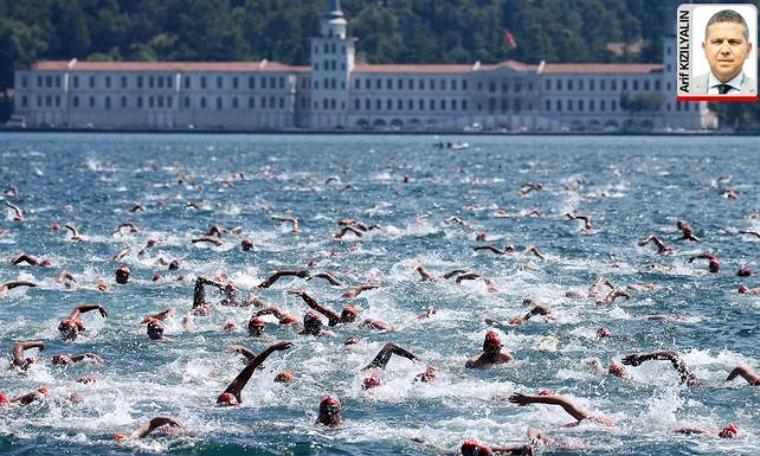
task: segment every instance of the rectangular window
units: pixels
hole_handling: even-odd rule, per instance
[[[425,107],[424,104],[424,100],[420,99],[419,101],[418,99],[418,108],[420,111],[424,111]]]
[[[466,111],[467,109],[468,111],[468,102],[467,100],[463,100],[462,103],[462,110]]]
[[[107,96],[105,99],[105,108],[108,110],[112,109],[111,108],[111,98]]]
[[[280,97],[279,100],[279,107],[280,109],[284,109],[285,105],[285,99],[282,97]]]
[[[514,109],[516,113],[519,113],[521,110],[521,99],[519,98],[514,100]]]
[[[455,99],[451,100],[451,109],[454,111],[458,110],[457,109],[457,101],[458,100]]]
[[[370,90],[371,88],[371,81],[368,79],[366,79],[365,82],[365,90]]]
[[[551,111],[551,100],[547,100],[549,99],[545,100],[545,111]]]
[[[556,111],[562,111],[562,105],[561,100],[556,100]]]
[[[617,101],[615,100],[611,100],[611,110],[613,111],[617,111]]]
[[[365,102],[365,110],[370,110],[371,108],[371,101],[370,99],[366,99]]]
[[[456,91],[457,89],[457,81],[456,79],[452,79],[451,82],[451,89],[452,91]]]
[[[354,88],[357,90],[361,89],[360,88],[360,81],[357,79],[356,81],[355,79]]]
[[[593,112],[595,109],[595,100],[591,99],[590,101],[589,99],[589,111]]]
[[[221,97],[217,97],[216,102],[216,106],[217,110],[222,110],[223,108],[223,101]]]
[[[233,83],[233,89],[238,89],[239,82],[239,78],[236,76],[234,76],[232,81]]]
[[[568,91],[572,91],[573,89],[573,80],[568,80],[567,83],[567,89]]]
[[[403,110],[403,101],[402,99],[398,99],[397,102],[397,110],[399,111]]]
[[[548,78],[545,82],[545,90],[549,91],[550,89],[551,91],[551,80],[549,79]]]
[[[207,105],[206,99],[205,97],[201,97],[200,100],[200,108],[202,109],[206,109]]]
[[[139,96],[137,99],[137,108],[142,108],[143,106],[143,100],[142,96]]]
[[[376,110],[378,110],[378,111],[382,109],[382,105],[381,100],[377,99],[375,105],[376,103]]]
[[[201,89],[206,89],[207,85],[207,80],[206,76],[202,76],[200,80],[201,84]]]
[[[409,79],[408,82],[408,86],[409,90],[414,90],[414,89],[415,83],[414,85],[415,80],[413,79]]]
[[[270,77],[269,85],[272,89],[276,88],[276,78],[274,77]]]
[[[644,90],[648,91],[649,89],[650,91],[650,83],[647,79],[647,81],[644,81]]]
[[[40,75],[38,75],[37,78],[37,87],[42,87],[44,86],[43,81],[43,77]]]
[[[639,90],[639,86],[638,82],[640,82],[637,80],[633,80],[632,83],[633,91],[637,91]]]
[[[60,100],[61,102],[60,96],[57,95],[55,98],[55,107],[60,107]]]
[[[584,100],[578,100],[578,109],[579,111],[583,111],[584,109]]]
[[[143,89],[143,76],[138,76],[137,79],[137,87],[141,89],[142,87]]]
[[[582,79],[581,78],[578,82],[578,86],[580,87],[577,89],[581,91],[584,90],[584,80]]]
[[[79,106],[79,98],[78,96],[74,96],[72,100],[72,103],[74,108],[78,108]]]
[[[127,78],[126,76],[122,76],[121,79],[121,88],[127,88]]]
[[[516,83],[514,89],[515,93],[520,93],[522,88],[521,85],[521,83]]]
[[[440,106],[440,110],[445,111],[446,109],[446,101],[445,99],[441,99],[439,104]]]
[[[221,76],[217,76],[216,82],[218,83],[216,84],[218,89],[222,89],[223,87],[223,79]]]
[[[661,84],[660,80],[656,80],[654,86],[656,91],[660,91],[661,89]]]
[[[94,96],[90,96],[89,99],[89,106],[90,108],[94,108],[96,105],[95,101],[95,97]]]
[[[23,75],[21,81],[21,86],[24,88],[26,88],[28,84],[28,77],[27,75]]]
[[[355,104],[354,108],[355,110],[359,110],[360,108],[360,101],[359,99],[355,99]]]
[[[121,99],[121,108],[127,108],[127,98],[126,96],[122,96]]]
[[[397,81],[397,89],[399,90],[403,90],[403,80],[399,78]]]
[[[431,99],[429,101],[429,109],[432,111],[436,110],[435,109],[435,100]]]
[[[95,88],[96,84],[95,78],[94,76],[90,76],[89,79],[89,87],[92,88],[90,89]]]
[[[572,100],[568,100],[566,101],[567,111],[573,111],[573,105]]]
[[[173,106],[173,97],[169,96],[166,99],[167,106],[168,108],[172,108]]]
[[[507,83],[502,83],[501,85],[501,89],[502,93],[508,93],[509,91],[509,87]]]
[[[606,80],[602,79],[601,81],[600,79],[600,90],[604,91],[605,89],[606,91]]]
[[[248,104],[248,108],[250,109],[254,109],[255,107],[255,98],[253,97],[249,97]]]
[[[23,95],[21,98],[21,106],[22,108],[26,108],[28,104],[28,99],[26,95]]]
[[[164,80],[161,76],[157,77],[157,87],[159,88],[163,88],[164,84]]]
[[[261,88],[263,89],[267,89],[267,79],[266,77],[262,77],[261,80]],[[316,82],[315,83],[316,85]]]
[[[594,91],[595,89],[595,81],[594,79],[590,79],[589,82],[589,90]]]
[[[155,102],[155,100],[153,96],[149,96],[148,99],[148,108],[154,108]]]
[[[562,89],[562,81],[563,80],[560,79],[556,80],[556,89],[557,91],[561,91]]]
[[[73,79],[73,87],[75,88],[79,88],[79,78],[78,76],[74,76]]]
[[[157,98],[157,107],[159,108],[163,108],[164,106],[164,97],[161,95],[160,94]]]
[[[185,108],[189,109],[190,107],[190,98],[188,97],[184,97],[183,101],[184,107]]]
[[[238,109],[239,107],[239,102],[237,97],[234,97],[232,103],[232,108],[234,109]],[[234,83],[233,84],[234,86]]]
[[[167,88],[171,88],[173,84],[172,83],[172,78],[171,76],[167,76],[166,79],[166,86]]]
[[[46,81],[46,87],[52,87],[53,85],[52,76],[47,75],[45,79]]]
[[[600,100],[600,111],[602,111],[602,112],[606,111],[606,101],[604,100]]]
[[[386,109],[389,111],[391,111],[393,108],[392,100],[390,99],[389,98],[386,102]]]
[[[155,80],[154,76],[149,76],[148,79],[148,86],[149,88],[153,88],[155,85]]]
[[[256,85],[255,82],[255,78],[254,76],[250,76],[249,79],[249,89],[255,89]]]
[[[279,80],[279,87],[280,89],[284,89],[285,87],[285,79],[284,77],[280,77]]]

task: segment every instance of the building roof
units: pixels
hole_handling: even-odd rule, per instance
[[[354,72],[361,73],[380,73],[387,74],[418,73],[455,74],[463,74],[478,71],[484,71],[493,70],[501,68],[510,68],[516,71],[535,71],[537,66],[510,60],[496,64],[481,65],[478,61],[474,64],[373,64],[359,63],[354,68]]]
[[[637,64],[633,63],[615,64],[583,63],[548,63],[543,66],[542,74],[568,74],[579,73],[588,74],[592,73],[599,74],[635,74],[650,73],[662,71],[664,65],[660,64]]]
[[[272,61],[244,62],[146,62],[130,61],[108,62],[93,62],[72,60],[74,61],[41,61],[32,65],[32,69],[52,71],[155,71],[178,72],[255,72],[259,71],[266,72],[308,72],[312,69],[307,66],[292,66]]]

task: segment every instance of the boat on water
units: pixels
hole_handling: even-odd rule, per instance
[[[445,149],[460,150],[467,149],[471,146],[466,142],[461,143],[451,142],[438,142],[434,144],[434,148],[439,149]]]

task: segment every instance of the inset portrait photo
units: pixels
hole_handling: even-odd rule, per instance
[[[689,4],[679,6],[676,28],[677,51],[677,84],[679,101],[757,101],[757,8],[751,4]]]

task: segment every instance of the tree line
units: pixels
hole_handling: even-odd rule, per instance
[[[317,35],[326,0],[0,0],[0,89],[13,87],[13,70],[40,59],[200,61],[271,60],[304,65],[309,63],[309,37]],[[553,62],[661,62],[662,36],[669,31],[664,17],[675,2],[640,0],[343,0],[341,5],[348,18],[351,35],[359,37],[357,58],[372,63],[448,63],[497,62],[510,59],[533,63],[543,60]],[[610,42],[641,43],[641,52],[616,54],[606,47]],[[517,46],[512,46],[505,38],[508,31],[514,38]]]

